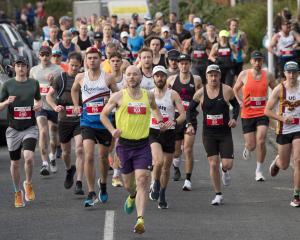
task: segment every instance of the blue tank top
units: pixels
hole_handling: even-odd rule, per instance
[[[71,52],[75,51],[75,44],[73,43],[71,43],[70,47],[68,49],[63,46],[62,42],[60,42],[59,45],[59,49],[61,50],[62,54],[62,61],[65,62],[66,62],[68,58],[68,54]]]
[[[173,49],[175,48],[173,47],[171,38],[167,38],[169,39],[163,39],[163,40],[165,44],[164,43],[164,48],[168,51],[172,50]]]
[[[236,59],[235,59],[237,63],[239,63],[243,62],[242,53],[242,44],[240,36],[241,36],[241,33],[238,29],[238,33],[233,36],[230,37],[230,42],[234,45],[235,45],[238,51]],[[231,59],[233,62],[233,56],[232,54],[232,59]]]

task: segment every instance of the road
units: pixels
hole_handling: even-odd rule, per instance
[[[286,239],[290,240],[299,239],[299,210],[289,206],[292,195],[292,170],[282,171],[276,178],[270,179],[268,172],[268,167],[275,155],[275,148],[268,142],[267,147],[268,151],[264,170],[267,181],[262,183],[254,181],[255,162],[253,158],[248,161],[242,160],[243,141],[240,124],[233,130],[235,151],[234,167],[232,171],[232,185],[223,189],[225,204],[221,206],[211,206],[210,202],[214,196],[209,176],[209,170],[205,152],[201,140],[199,130],[194,151],[195,155],[195,164],[192,178],[193,192],[182,192],[183,180],[176,182],[171,181],[167,193],[169,209],[161,210],[157,208],[157,203],[148,201],[145,219],[146,232],[140,237],[132,232],[136,217],[134,214],[129,216],[124,213],[122,209],[124,201],[127,195],[123,188],[114,188],[108,185],[109,201],[105,204],[99,204],[93,208],[87,210],[83,206],[84,197],[79,197],[73,194],[72,190],[64,190],[63,183],[65,175],[62,161],[58,161],[59,170],[57,174],[53,174],[48,177],[39,176],[40,158],[37,150],[35,155],[34,188],[36,195],[36,200],[28,204],[23,209],[15,209],[13,190],[9,170],[9,156],[5,147],[0,148],[0,240],[7,240],[57,240],[94,240],[98,239],[111,240],[153,239],[192,240],[221,240]],[[113,176],[109,175],[109,183]]]

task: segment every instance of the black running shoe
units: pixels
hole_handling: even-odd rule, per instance
[[[76,170],[76,168],[73,164],[69,170],[67,170],[66,178],[65,179],[64,186],[66,189],[70,189],[72,186],[74,182],[74,180],[73,180]]]
[[[181,177],[181,173],[179,168],[175,167],[174,168],[174,173],[173,180],[175,181],[179,181]]]
[[[80,181],[76,181],[74,192],[74,194],[79,195],[84,195],[84,192],[82,188],[82,182]]]
[[[61,158],[62,152],[61,146],[58,146],[56,149],[56,158]]]
[[[159,201],[158,206],[159,209],[168,209],[168,205],[166,201],[163,202]]]

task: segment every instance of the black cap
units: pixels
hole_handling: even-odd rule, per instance
[[[251,54],[251,59],[264,59],[264,58],[263,54],[259,51],[258,50],[254,50]]]
[[[17,56],[16,61],[15,59],[14,64],[21,63],[22,63],[28,66],[29,65],[27,60],[28,59],[22,56]]]
[[[112,13],[111,18],[118,18],[117,14],[113,14]]]
[[[186,54],[180,54],[178,58],[179,63],[181,61],[188,60],[186,61],[191,61],[191,59],[190,55]]]
[[[103,33],[101,32],[95,32],[94,35],[94,39],[103,39]]]
[[[133,13],[132,15],[132,19],[138,19],[138,15],[139,17],[138,13]]]
[[[168,50],[167,57],[168,55],[168,59],[173,60],[178,60],[179,56],[180,56],[180,52],[174,49],[173,49],[169,51]]]

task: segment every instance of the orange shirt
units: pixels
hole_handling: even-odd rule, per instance
[[[253,76],[252,71],[248,69],[247,73],[246,82],[243,87],[242,91],[243,95],[243,106],[241,112],[241,117],[244,118],[252,118],[264,116],[264,112],[267,100],[268,92],[268,88],[267,71],[265,70],[261,70],[261,78],[259,79],[254,79]]]

